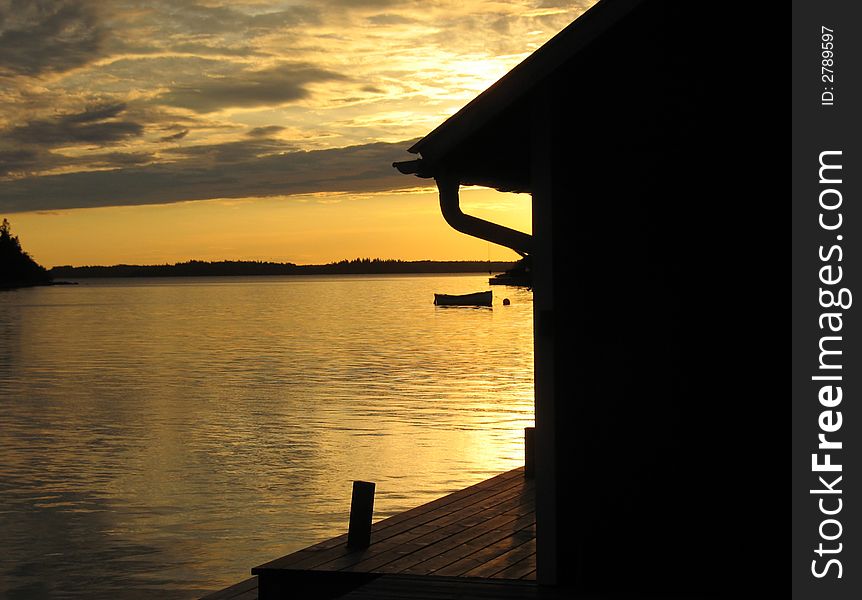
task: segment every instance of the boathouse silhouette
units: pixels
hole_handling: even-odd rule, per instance
[[[539,584],[564,586],[577,591],[706,591],[731,588],[753,573],[740,554],[756,530],[742,500],[752,461],[740,440],[747,421],[745,405],[756,399],[736,376],[732,365],[751,364],[753,350],[744,340],[750,299],[734,283],[751,281],[743,245],[755,235],[743,212],[761,218],[763,201],[736,186],[733,162],[734,137],[753,123],[733,111],[723,48],[730,41],[715,32],[716,14],[699,3],[652,0],[601,0],[509,73],[408,149],[420,158],[394,163],[401,172],[436,181],[443,217],[457,231],[506,246],[530,258],[534,297],[537,577]],[[459,207],[459,188],[469,184],[532,195],[532,232],[519,232],[465,215]]]
[[[749,54],[732,36],[740,22],[736,12],[686,0],[601,0],[522,63],[409,149],[420,157],[394,163],[400,172],[436,181],[443,218],[458,231],[509,247],[525,257],[534,293],[535,418],[534,447],[524,466],[372,524],[374,484],[354,481],[349,532],[253,568],[251,578],[208,596],[208,600],[246,600],[280,598],[622,598],[773,597],[780,583],[774,564],[780,558],[778,496],[781,492],[777,435],[781,404],[770,338],[777,336],[780,311],[775,309],[779,247],[773,235],[778,194],[772,189],[777,170],[768,159],[781,112],[753,106],[740,92],[742,82],[752,85]],[[520,232],[466,215],[460,208],[459,191],[466,184],[529,194],[532,204],[532,232]],[[774,71],[757,71],[757,83],[777,88]]]

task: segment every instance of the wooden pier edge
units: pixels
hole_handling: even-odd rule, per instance
[[[272,598],[305,598],[319,600],[334,598],[373,598],[369,591],[376,588],[385,598],[388,590],[398,590],[401,594],[412,585],[417,585],[416,600],[423,598],[422,589],[437,590],[438,595],[447,586],[454,588],[493,582],[496,590],[509,590],[513,594],[500,592],[499,598],[535,597],[535,514],[534,479],[525,476],[525,467],[519,467],[372,524],[369,545],[349,546],[347,533],[329,539],[253,568],[253,577],[206,596],[201,600],[268,600]],[[367,492],[361,502],[368,502]],[[424,578],[432,583],[420,583]]]
[[[202,597],[200,600],[258,600],[258,578],[254,576],[240,582]]]
[[[381,575],[338,596],[344,600],[447,600],[457,598],[463,600],[571,600],[572,596],[566,590],[539,586],[533,581],[487,579],[483,578],[434,576]],[[258,598],[256,576],[240,583],[205,597],[200,600],[254,600]],[[302,594],[297,590],[293,589],[279,598],[300,598],[304,600],[321,600],[322,596],[314,593],[310,596]],[[242,592],[234,591],[244,588]]]

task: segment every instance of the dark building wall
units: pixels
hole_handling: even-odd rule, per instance
[[[762,369],[762,361],[751,340],[762,332],[764,320],[751,294],[776,278],[777,250],[763,234],[776,198],[765,186],[742,186],[734,168],[749,168],[750,161],[736,158],[750,147],[739,135],[758,136],[754,117],[740,117],[727,86],[724,46],[732,41],[718,35],[703,8],[659,1],[646,3],[559,73],[547,88],[547,113],[552,144],[550,178],[553,250],[553,325],[557,502],[557,556],[560,582],[587,589],[679,590],[733,588],[758,570],[746,550],[762,517],[750,502],[777,471],[753,474],[750,464],[778,451],[762,444],[763,393],[745,377]],[[754,264],[772,264],[773,275],[752,271]]]

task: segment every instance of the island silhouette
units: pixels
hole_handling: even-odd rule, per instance
[[[50,269],[49,274],[56,278],[127,277],[183,277],[206,276],[261,276],[294,275],[389,274],[457,273],[504,272],[516,265],[513,261],[434,261],[430,260],[410,261],[374,258],[358,258],[319,265],[299,265],[292,263],[257,261],[217,261],[213,262],[194,260],[172,264],[153,265],[73,266],[58,266]]]
[[[4,218],[0,227],[0,289],[5,289],[38,285],[52,284],[52,277],[46,269],[35,261],[22,247],[18,237],[12,234],[9,221]]]

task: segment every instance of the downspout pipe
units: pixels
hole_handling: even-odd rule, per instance
[[[532,236],[522,232],[466,214],[461,210],[459,193],[460,187],[460,179],[456,176],[445,174],[439,174],[434,177],[438,189],[441,211],[446,222],[453,228],[462,233],[510,248],[523,257],[529,254],[532,249]]]

